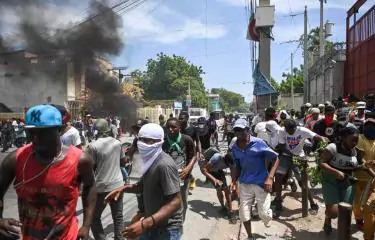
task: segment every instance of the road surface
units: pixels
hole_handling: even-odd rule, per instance
[[[216,192],[212,186],[204,183],[205,179],[196,165],[193,174],[197,179],[197,188],[194,189],[188,199],[189,201],[189,207],[186,221],[184,225],[184,231],[183,240],[214,239],[229,239],[227,234],[221,230],[225,231],[225,226],[229,226],[228,220],[227,220],[219,213],[220,207],[216,197]],[[18,218],[17,199],[14,188],[11,186],[6,195],[4,201],[5,206],[4,211],[4,217]],[[124,194],[124,212],[125,224],[129,223],[130,219],[134,216],[137,210],[137,202],[134,194]],[[113,223],[109,207],[107,207],[102,216],[102,220],[105,230],[108,234],[108,239],[113,239]],[[139,178],[140,168],[140,163],[139,156],[135,156],[135,160],[132,174],[131,175],[131,181],[135,181]],[[80,222],[82,222],[82,205],[80,200],[77,209],[77,214]],[[0,153],[0,163],[3,159],[7,153]],[[124,141],[132,141],[132,139],[127,137],[121,140]],[[221,145],[222,150],[227,146]],[[14,150],[12,148],[8,153]]]
[[[197,180],[197,186],[192,192],[188,199],[189,204],[188,208],[186,221],[184,225],[184,234],[181,240],[243,240],[247,239],[244,229],[239,223],[232,225],[219,212],[220,206],[216,196],[216,192],[212,186],[204,183],[205,178],[196,166],[193,171],[193,175]],[[317,186],[313,191],[320,208],[318,216],[309,216],[306,218],[302,218],[301,209],[301,198],[300,189],[295,193],[288,191],[284,191],[284,210],[280,218],[276,221],[272,221],[270,228],[266,228],[261,221],[252,221],[253,232],[257,234],[258,239],[268,239],[272,240],[285,239],[300,239],[305,240],[326,239],[337,239],[337,231],[335,230],[330,238],[326,238],[322,230],[325,209],[321,193],[321,187]],[[13,187],[10,187],[5,197],[5,202],[4,217],[8,217],[17,218],[18,214],[17,205],[17,199]],[[125,194],[124,199],[124,213],[125,223],[127,224],[137,211],[137,205],[135,195],[131,194]],[[113,239],[113,226],[109,207],[107,207],[102,216],[103,225],[108,235],[108,239]],[[139,156],[135,156],[135,159],[131,181],[136,181],[139,176],[140,164]],[[363,239],[362,233],[356,230],[353,219],[352,232],[353,232],[352,239]],[[77,214],[80,222],[82,222],[82,206],[80,200],[77,209]],[[226,148],[226,144],[220,142],[220,147],[223,152]],[[6,154],[0,153],[0,163]],[[333,228],[337,228],[337,221],[333,221]],[[234,210],[238,207],[237,202],[234,202]],[[125,142],[133,140],[128,138],[124,138]]]

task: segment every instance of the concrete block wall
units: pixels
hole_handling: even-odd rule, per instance
[[[37,67],[32,66],[28,72],[24,73],[19,68],[2,65],[0,65],[0,101],[14,111],[22,111],[23,108],[32,106],[38,104],[42,104],[47,103],[47,98],[51,96],[51,103],[64,105],[67,99],[67,88],[66,75],[60,72],[53,75],[40,72]]]

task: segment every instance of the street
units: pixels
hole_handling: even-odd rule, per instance
[[[221,208],[216,196],[216,192],[212,185],[204,183],[205,179],[197,165],[193,171],[193,175],[197,180],[197,186],[188,198],[189,203],[186,220],[184,224],[184,232],[182,240],[245,240],[247,237],[244,228],[240,226],[239,220],[235,225],[228,224],[229,222],[219,211]],[[300,189],[295,193],[288,191],[284,191],[284,210],[281,216],[278,220],[272,221],[271,228],[266,228],[260,220],[256,220],[252,221],[252,225],[253,231],[259,239],[295,239],[312,240],[326,238],[322,229],[324,218],[324,213],[325,209],[322,197],[320,186],[317,186],[313,191],[320,208],[318,215],[302,218],[301,201]],[[4,217],[18,218],[17,199],[13,186],[9,188],[4,200]],[[124,214],[125,224],[128,224],[137,211],[137,204],[135,194],[124,194]],[[113,239],[113,223],[109,206],[102,214],[102,222],[109,239]],[[139,156],[136,154],[130,182],[133,182],[139,179],[140,161]],[[353,239],[363,239],[362,232],[356,231],[353,219],[352,225]],[[82,205],[80,200],[77,209],[78,220],[82,223]],[[337,239],[337,221],[333,221],[334,233],[327,239]],[[226,143],[220,142],[219,147],[222,152],[226,150]],[[121,140],[131,142],[133,138],[125,137]],[[6,153],[0,153],[0,162],[6,155]],[[237,200],[233,205],[234,209],[238,209]]]
[[[189,207],[185,224],[184,225],[184,231],[183,240],[200,239],[231,239],[230,234],[226,234],[236,226],[238,232],[238,226],[234,225],[231,226],[227,220],[219,213],[220,205],[217,199],[215,189],[209,184],[204,183],[205,179],[197,166],[196,166],[193,172],[194,177],[197,178],[197,186],[189,197]],[[17,197],[13,186],[11,186],[6,195],[4,201],[5,206],[4,211],[4,218],[18,218]],[[128,224],[131,219],[137,212],[137,204],[135,194],[124,194],[124,214],[125,224]],[[102,216],[102,222],[109,239],[113,239],[113,224],[110,209],[108,206]],[[131,182],[135,181],[139,178],[140,166],[139,156],[135,154],[135,159],[133,169],[131,176]],[[81,200],[77,207],[77,215],[80,222],[82,222],[83,214]],[[0,153],[0,163],[3,159],[7,153]],[[125,137],[121,140],[131,142],[132,138]],[[222,151],[227,147],[221,144]]]

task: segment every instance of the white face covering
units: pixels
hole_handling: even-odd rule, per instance
[[[139,132],[138,137],[141,138],[157,139],[161,141],[156,143],[149,145],[141,141],[138,141],[137,145],[141,158],[143,162],[142,171],[142,176],[145,174],[159,157],[162,152],[162,148],[164,136],[164,131],[163,129],[160,125],[156,124],[150,123],[143,126],[142,127]]]
[[[137,145],[141,158],[143,162],[142,169],[142,175],[144,175],[150,168],[158,158],[162,152],[162,148],[163,142],[158,142],[151,145],[149,145],[141,141],[137,141]]]

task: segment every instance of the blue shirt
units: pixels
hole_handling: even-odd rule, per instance
[[[268,170],[266,164],[266,160],[273,161],[277,160],[278,154],[274,151],[261,139],[251,136],[249,144],[247,145],[245,149],[240,149],[237,144],[238,143],[234,144],[232,150],[236,166],[241,169],[239,180],[240,183],[249,184],[255,184],[259,185],[263,187],[266,179],[268,175]]]

